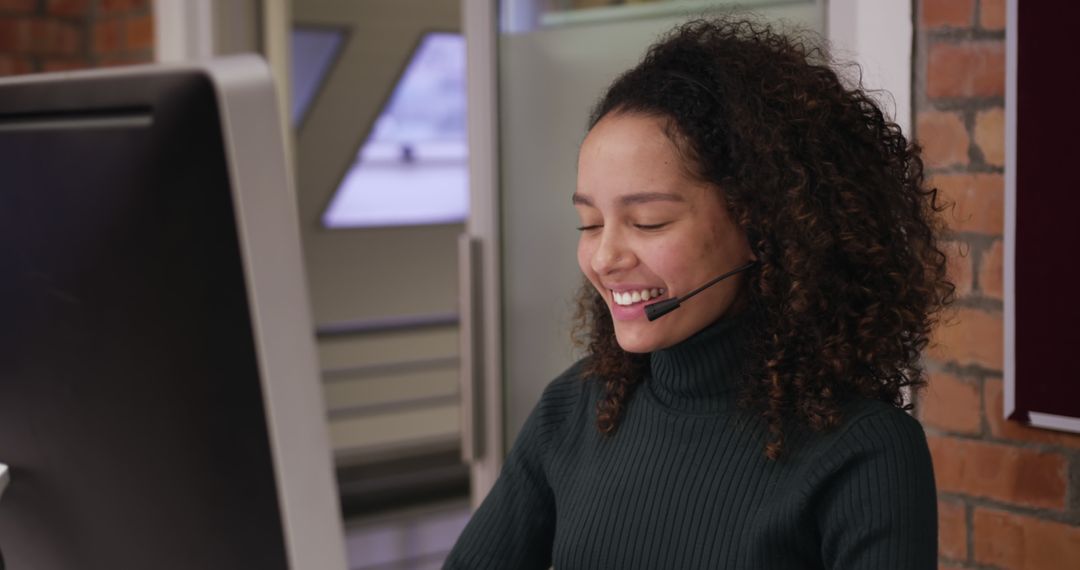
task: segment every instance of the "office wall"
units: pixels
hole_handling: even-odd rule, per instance
[[[1005,0],[917,0],[917,46],[913,102],[916,113],[916,136],[924,144],[930,182],[957,204],[950,213],[952,272],[959,299],[953,325],[940,328],[929,355],[930,387],[920,398],[918,415],[927,431],[934,462],[939,495],[941,568],[1062,569],[1080,566],[1080,436],[1031,428],[1003,420],[1003,243],[1005,138],[1004,115],[1005,81]]]
[[[0,75],[65,70],[148,62],[153,60],[153,23],[151,0],[0,0]]]

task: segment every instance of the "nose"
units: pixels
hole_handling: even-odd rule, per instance
[[[614,231],[604,231],[591,257],[590,261],[593,271],[600,275],[610,274],[633,267],[635,258],[631,250],[626,245],[625,241]]]

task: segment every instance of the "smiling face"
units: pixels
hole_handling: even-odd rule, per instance
[[[665,133],[662,118],[616,112],[600,119],[587,136],[579,152],[577,189],[573,198],[582,226],[578,249],[578,265],[611,309],[617,341],[624,350],[641,354],[675,345],[723,316],[732,308],[744,281],[743,274],[736,274],[686,301],[678,309],[650,323],[644,313],[644,306],[663,299],[681,296],[754,258],[744,232],[733,222],[716,186],[693,177],[670,138]]]

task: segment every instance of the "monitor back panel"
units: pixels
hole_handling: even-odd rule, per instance
[[[0,462],[11,466],[11,484],[0,501],[0,548],[9,568],[36,570],[145,568],[276,569],[287,567],[264,407],[217,106],[211,81],[196,71],[133,78],[87,79],[60,89],[48,84],[0,85]]]

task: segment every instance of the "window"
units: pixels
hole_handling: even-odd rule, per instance
[[[462,222],[468,214],[468,162],[466,128],[465,55],[464,38],[458,33],[427,33],[419,44],[351,166],[345,175],[323,215],[322,222],[327,228],[344,228],[456,223]]]
[[[308,111],[315,95],[321,87],[329,70],[343,43],[345,35],[343,30],[327,28],[294,27],[291,38],[292,46],[292,125],[298,128]]]

